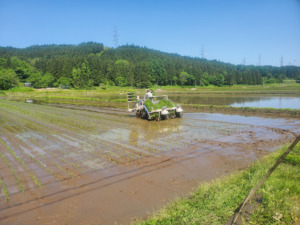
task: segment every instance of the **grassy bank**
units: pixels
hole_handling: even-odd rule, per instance
[[[211,182],[201,183],[199,187],[187,198],[178,199],[171,203],[163,209],[157,212],[145,221],[138,221],[133,224],[137,225],[172,224],[225,224],[230,220],[234,213],[234,211],[252,189],[267,172],[286,149],[287,147],[281,149],[252,164],[249,168]],[[286,159],[274,172],[257,192],[258,194],[262,194],[262,202],[252,213],[248,218],[241,220],[246,224],[294,224],[300,219],[300,181],[299,177],[300,171],[300,144],[298,144]]]
[[[99,88],[94,88],[89,90],[79,89],[71,89],[49,88],[44,89],[22,88],[14,88],[4,92],[7,96],[20,97],[77,97],[88,98],[100,96],[111,95],[125,95],[127,91],[132,90],[133,89],[126,87],[127,88],[119,87],[111,87],[104,89],[97,87]]]
[[[34,100],[34,103],[41,104],[48,104],[69,105],[87,106],[102,107],[108,107],[124,109],[124,112],[127,107],[127,100],[125,101],[122,99],[113,99],[113,100],[94,98],[73,97],[35,97],[30,99]],[[18,97],[14,97],[10,99],[12,99],[16,101],[19,101],[24,102],[26,98]]]
[[[300,83],[290,82],[278,84],[256,85],[237,85],[220,87],[214,86],[193,86],[189,87],[171,86],[165,86],[159,87],[161,86],[155,87],[157,92],[170,93],[176,93],[195,94],[199,93],[200,94],[239,94],[237,95],[246,94],[287,94],[300,95]]]
[[[154,86],[150,89],[156,92],[156,94],[169,93],[196,94],[231,94],[235,95],[236,94],[240,95],[245,94],[245,95],[252,94],[287,94],[300,95],[300,83],[290,82],[286,82],[288,83],[261,85],[237,85],[220,87],[214,86],[193,86],[189,87],[173,86]],[[87,90],[51,88],[43,89],[36,89],[20,87],[11,89],[7,91],[5,91],[6,95],[15,96],[32,96],[36,97],[49,96],[47,97],[56,96],[84,97],[91,97],[101,95],[125,94],[129,91],[134,91],[140,95],[144,95],[146,90],[145,88],[141,89],[136,89],[132,87],[123,87],[109,86],[104,88],[96,87]]]
[[[267,108],[247,107],[236,107],[220,105],[207,105],[187,104],[183,104],[184,109],[187,110],[205,112],[214,113],[218,113],[239,114],[250,114],[254,115],[256,114],[260,115],[264,114],[271,115],[285,115],[289,116],[298,117],[300,116],[300,110],[298,109],[285,109]]]

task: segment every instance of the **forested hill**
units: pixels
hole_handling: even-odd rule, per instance
[[[25,48],[0,47],[0,78],[14,81],[6,85],[6,88],[18,82],[30,82],[36,88],[52,86],[72,86],[76,88],[85,88],[91,86],[99,86],[99,84],[106,84],[120,86],[148,87],[154,84],[163,85],[218,85],[216,86],[239,84],[251,84],[249,85],[262,84],[263,77],[266,82],[280,82],[286,78],[295,78],[300,76],[300,67],[290,66],[281,67],[261,66],[252,66],[236,65],[224,63],[214,60],[209,60],[189,57],[185,57],[175,54],[170,54],[146,48],[129,45],[123,46],[116,48],[106,48],[101,43],[89,42],[76,45],[53,45],[33,46]],[[0,80],[0,89],[6,89],[1,86]]]

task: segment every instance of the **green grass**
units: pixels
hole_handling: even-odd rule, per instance
[[[29,92],[34,92],[34,89],[29,87],[16,87],[12,88],[4,92],[12,93],[21,92],[26,92],[24,93]]]
[[[296,83],[290,80],[288,80],[283,83],[277,84],[255,85],[237,85],[220,87],[212,86],[192,86],[188,87],[174,86],[154,86],[151,88],[154,92],[161,93],[159,92],[179,93],[197,93],[232,94],[300,94],[300,83]],[[90,97],[100,95],[121,94],[119,93],[125,94],[128,92],[133,92],[141,96],[145,95],[147,89],[138,89],[131,87],[125,87],[107,86],[105,89],[98,87],[93,88],[92,90],[77,89],[62,89],[58,88],[54,89],[46,89],[36,90],[32,88],[24,87],[16,87],[4,92],[10,95],[16,94],[19,96],[23,94],[28,94],[28,92],[32,92],[29,94],[34,97],[49,96],[57,96]]]
[[[243,114],[247,113],[252,114],[270,114],[279,115],[300,116],[300,110],[298,109],[281,109],[268,107],[264,108],[252,107],[236,107],[221,105],[210,105],[190,104],[182,104],[184,109],[187,110],[195,110],[203,112],[227,113],[232,113]]]
[[[95,98],[91,97],[83,97],[67,96],[42,96],[44,97],[40,97],[40,99],[45,100],[61,100],[59,99],[64,100],[75,100],[73,101],[77,100],[90,101],[104,101],[104,99]]]
[[[294,82],[288,81],[283,83],[277,84],[255,85],[238,85],[218,87],[216,86],[192,86],[188,87],[174,86],[159,86],[155,88],[157,92],[161,92],[178,93],[176,92],[185,93],[203,93],[226,94],[280,94],[300,94],[300,84]]]
[[[210,182],[201,183],[199,187],[187,198],[178,199],[171,203],[163,209],[157,212],[145,221],[138,221],[134,224],[152,225],[159,224],[165,225],[170,224],[226,224],[232,217],[235,210],[248,194],[250,190],[254,187],[267,172],[286,149],[285,147],[269,155],[262,160],[254,162],[249,168]],[[246,224],[293,224],[300,218],[300,178],[300,165],[297,160],[292,162],[288,159],[280,165],[257,192],[262,193],[263,197],[262,203],[252,214]],[[298,144],[292,152],[290,156],[300,156],[300,144]]]
[[[31,98],[40,97],[75,97],[90,98],[109,95],[116,95],[123,94],[125,99],[125,97],[127,92],[133,91],[135,90],[129,87],[109,87],[105,89],[102,89],[98,87],[91,90],[77,89],[62,89],[58,88],[40,89],[36,89],[24,87],[16,87],[3,92],[7,95],[13,97],[13,96],[22,97],[33,97]]]
[[[285,162],[293,165],[299,165],[300,167],[300,156],[294,155],[289,155],[285,158]]]
[[[115,100],[111,100],[111,102],[126,102],[126,104],[128,100],[126,99],[113,99]]]

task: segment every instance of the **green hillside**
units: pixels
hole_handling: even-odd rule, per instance
[[[175,85],[188,86],[199,85],[203,86],[212,85],[219,86],[239,84],[244,84],[253,85],[265,83],[278,83],[287,78],[294,79],[299,79],[300,75],[300,67],[290,66],[279,67],[265,66],[253,66],[235,65],[213,60],[189,57],[166,53],[144,47],[140,47],[132,45],[127,45],[116,48],[106,48],[103,44],[92,42],[88,42],[77,45],[51,45],[33,46],[25,48],[0,47],[0,89],[7,89],[16,85],[20,82],[29,82],[36,88],[62,86],[60,85],[78,88],[85,88],[102,84],[116,86],[130,86],[142,88],[151,86],[155,84],[160,85]]]

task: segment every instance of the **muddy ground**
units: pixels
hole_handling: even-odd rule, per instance
[[[102,108],[91,106],[51,105],[40,105],[0,99],[0,177],[2,182],[0,196],[0,224],[128,224],[136,218],[143,218],[175,198],[186,195],[202,181],[207,181],[246,167],[255,160],[262,157],[282,145],[291,141],[300,131],[300,122],[296,119],[269,118],[203,113],[185,113],[183,118],[157,122],[151,122],[138,119],[120,109]],[[5,201],[8,195],[9,201]]]

